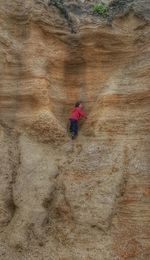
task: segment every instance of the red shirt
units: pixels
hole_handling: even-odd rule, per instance
[[[70,119],[73,119],[78,120],[82,117],[86,117],[85,113],[82,111],[80,107],[75,107],[71,112]]]

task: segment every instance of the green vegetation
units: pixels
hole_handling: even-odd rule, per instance
[[[95,4],[93,7],[93,12],[101,15],[106,15],[108,11],[108,6],[107,5],[103,3],[98,3],[100,4]]]

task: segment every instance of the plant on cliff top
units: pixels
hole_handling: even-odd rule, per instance
[[[106,14],[108,10],[108,6],[107,5],[103,3],[98,3],[100,4],[95,4],[93,7],[93,12],[101,15],[106,15]]]

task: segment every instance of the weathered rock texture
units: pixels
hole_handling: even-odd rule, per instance
[[[149,156],[150,152],[149,125],[150,112],[149,107],[150,94],[149,90],[150,72],[150,33],[149,29],[150,11],[149,1],[125,1],[121,0],[104,2],[110,5],[106,17],[92,13],[92,5],[99,1],[84,1],[0,0],[0,134],[0,260],[34,260],[121,260],[125,259],[148,260],[150,252],[150,187]],[[77,139],[71,142],[66,131],[68,114],[74,103],[78,99],[83,100],[88,116],[86,121],[81,122],[79,135]]]

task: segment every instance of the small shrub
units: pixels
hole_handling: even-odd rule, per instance
[[[108,6],[107,5],[103,3],[98,3],[100,4],[95,4],[93,7],[93,12],[101,15],[106,15],[108,10]]]

